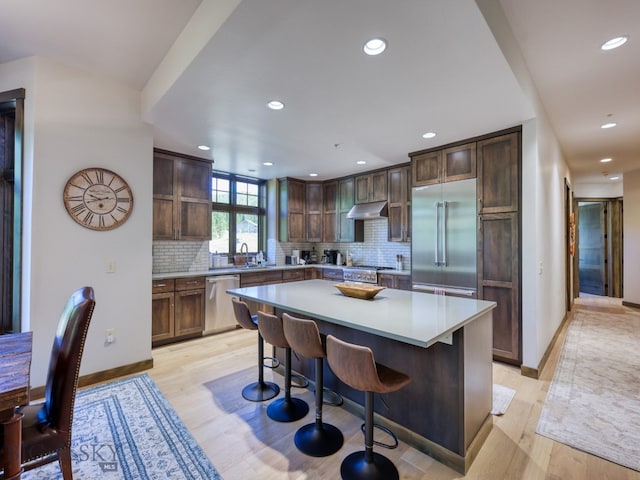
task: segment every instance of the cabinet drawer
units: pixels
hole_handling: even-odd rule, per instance
[[[184,277],[175,279],[175,291],[181,291],[199,289],[205,289],[205,280],[204,276],[199,276],[197,277]]]
[[[305,269],[297,269],[293,270],[286,270],[282,271],[282,281],[287,282],[303,280],[305,279]]]
[[[282,283],[282,272],[280,269],[275,271],[265,271],[257,272],[241,273],[240,278],[240,283],[241,287],[247,286],[258,285],[273,283]]]
[[[159,279],[157,280],[153,280],[152,285],[152,292],[153,294],[169,292],[173,292],[174,290],[175,283],[174,279]]]

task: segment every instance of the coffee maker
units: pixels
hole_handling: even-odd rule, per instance
[[[337,258],[339,253],[339,250],[335,250],[329,249],[328,250],[324,250],[324,255],[326,260],[325,263],[330,264],[334,264],[334,266],[337,262]]]

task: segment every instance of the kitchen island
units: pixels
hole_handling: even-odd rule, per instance
[[[404,441],[462,473],[466,472],[492,427],[490,412],[492,407],[492,311],[497,304],[491,302],[389,289],[383,290],[371,301],[345,297],[334,287],[335,283],[323,280],[308,280],[299,282],[232,289],[228,292],[239,297],[273,307],[278,315],[284,312],[315,320],[322,335],[331,334],[346,341],[369,346],[377,361],[412,377],[411,383],[399,391],[375,397],[376,421],[389,427]],[[325,362],[325,386],[341,394],[346,400],[347,407],[357,410],[362,408],[363,394],[345,385],[334,376]],[[300,357],[294,361],[293,368],[309,378],[314,378],[314,361]]]

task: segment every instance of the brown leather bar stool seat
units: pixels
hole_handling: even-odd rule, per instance
[[[310,456],[319,457],[328,456],[336,452],[342,447],[344,440],[341,431],[331,424],[323,423],[322,418],[323,394],[323,366],[326,355],[317,325],[314,321],[298,318],[284,313],[282,319],[285,336],[292,349],[304,357],[315,359],[315,422],[305,425],[298,429],[294,437],[294,443],[300,451]]]
[[[248,305],[244,302],[232,296],[234,312],[237,323],[242,327],[249,330],[258,330],[258,354],[259,376],[258,382],[251,383],[245,387],[242,392],[242,396],[247,400],[256,402],[268,400],[273,398],[279,394],[280,390],[279,386],[272,382],[264,382],[264,341],[257,324],[257,316],[252,317]]]
[[[281,422],[292,422],[302,418],[309,412],[309,406],[303,399],[291,397],[291,348],[284,334],[283,324],[281,319],[275,315],[258,311],[258,326],[262,335],[267,342],[276,347],[285,349],[285,367],[284,382],[285,396],[272,402],[267,408],[267,415],[272,419]]]
[[[376,363],[371,349],[365,346],[351,344],[343,341],[329,334],[326,340],[327,357],[331,369],[342,382],[355,389],[365,391],[365,450],[352,453],[344,459],[341,465],[341,476],[343,480],[369,479],[382,480],[400,479],[396,466],[388,458],[373,451],[373,429],[374,393],[388,393],[396,391],[408,384],[411,380],[409,376],[380,364]],[[396,446],[387,446],[393,448]]]

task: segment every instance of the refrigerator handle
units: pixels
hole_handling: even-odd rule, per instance
[[[438,253],[439,247],[439,208],[440,202],[434,202],[435,212],[434,218],[435,220],[435,233],[434,237],[435,241],[434,256],[434,263],[435,267],[440,265]]]
[[[442,202],[443,206],[442,229],[442,258],[441,265],[447,266],[446,254],[447,256],[447,213],[446,215],[447,207],[447,201]]]

